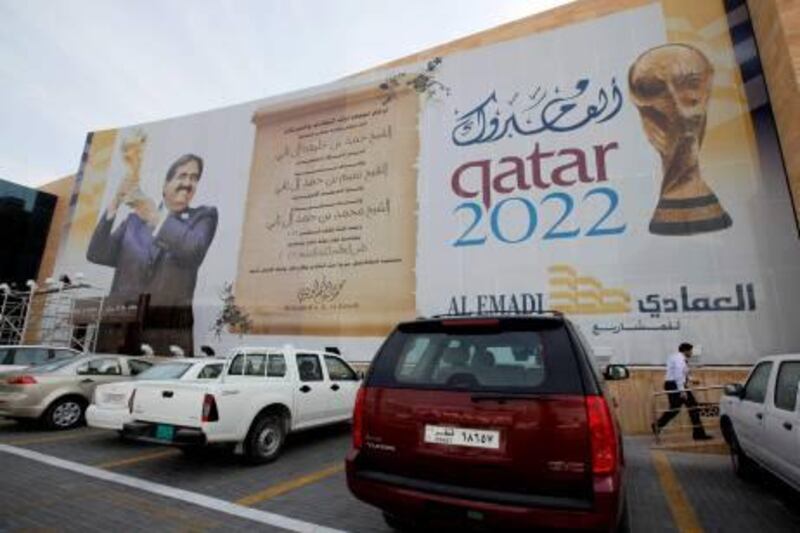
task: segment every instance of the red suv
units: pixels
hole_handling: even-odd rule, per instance
[[[492,529],[537,528],[612,531],[627,529],[622,440],[590,351],[577,329],[562,315],[438,317],[399,324],[380,349],[357,396],[353,420],[353,446],[347,457],[347,483],[354,496],[383,510],[387,524],[397,529],[416,529],[440,523],[450,526],[459,523]],[[606,371],[605,379],[627,378],[627,368],[612,365]]]

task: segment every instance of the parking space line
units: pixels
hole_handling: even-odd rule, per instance
[[[124,459],[101,463],[94,465],[98,468],[108,469],[135,464],[151,460],[178,455],[180,452],[174,449],[170,449],[161,451],[138,455]]]
[[[103,431],[89,432],[87,431],[80,431],[78,432],[61,434],[46,437],[42,437],[23,439],[13,439],[6,441],[0,441],[0,444],[3,444],[15,446],[21,446],[33,444],[56,442],[70,440],[80,439],[85,437],[98,435],[106,432]]]
[[[310,484],[314,483],[343,471],[345,467],[340,463],[336,463],[316,472],[291,479],[287,481],[268,487],[265,489],[242,498],[236,501],[237,504],[245,506],[251,506],[261,502],[289,492]]]
[[[0,452],[6,453],[90,477],[181,501],[215,511],[260,523],[293,531],[307,533],[317,532],[338,533],[338,530],[285,516],[244,506],[217,498],[145,480],[62,459],[24,448],[0,444]]]
[[[663,491],[677,528],[682,533],[703,533],[703,530],[695,513],[674,472],[665,453],[661,451],[652,451],[651,454]]]

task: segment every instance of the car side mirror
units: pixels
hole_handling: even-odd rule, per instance
[[[608,381],[615,381],[628,379],[630,376],[630,372],[626,365],[613,364],[609,364],[605,369],[603,373],[603,377]]]
[[[725,384],[724,391],[724,395],[739,398],[743,398],[744,394],[744,388],[742,384],[736,383]]]
[[[364,379],[365,375],[364,371],[362,370],[358,370],[357,373],[358,380],[361,381]]]

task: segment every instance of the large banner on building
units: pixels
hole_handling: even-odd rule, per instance
[[[302,92],[200,114],[89,135],[76,188],[71,223],[60,250],[57,273],[82,272],[90,282],[108,289],[108,306],[145,306],[141,335],[106,328],[121,350],[140,340],[192,350],[205,343],[222,349],[239,344],[339,346],[350,359],[367,361],[395,322],[420,315],[562,311],[578,323],[592,344],[622,363],[658,363],[683,340],[699,345],[703,363],[747,363],[764,354],[800,349],[800,333],[790,320],[800,298],[800,248],[781,158],[744,5],[727,13],[721,1],[662,0],[600,18],[403,67],[371,73]]]

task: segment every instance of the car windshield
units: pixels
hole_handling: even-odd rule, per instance
[[[177,379],[183,376],[189,369],[192,365],[192,363],[168,363],[166,364],[156,365],[140,373],[136,378],[138,380],[160,380]]]
[[[512,321],[498,320],[472,326],[465,322],[426,322],[402,327],[391,336],[377,357],[370,378],[370,385],[403,388],[417,388],[482,392],[541,393],[579,394],[582,387],[575,356],[566,328],[561,323],[550,321]]]

